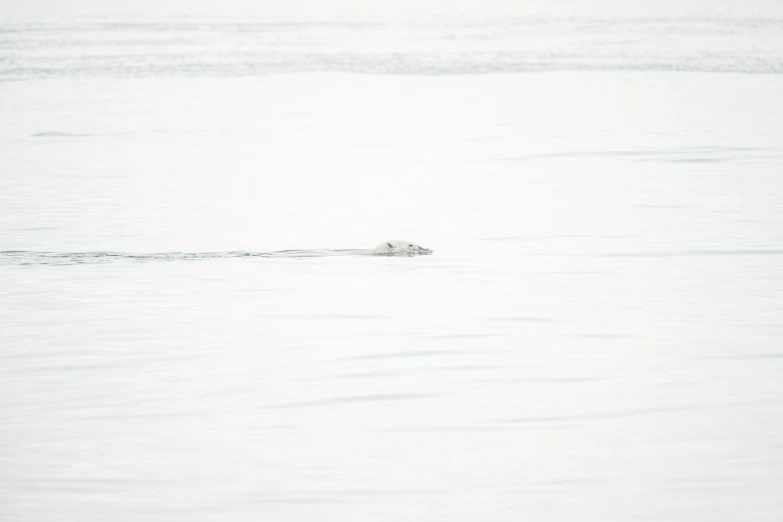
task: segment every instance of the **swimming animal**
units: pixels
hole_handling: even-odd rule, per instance
[[[412,243],[404,240],[391,240],[379,244],[372,250],[365,253],[375,255],[397,255],[408,256],[426,254],[431,254],[432,250]]]
[[[331,250],[288,250],[265,252],[233,251],[223,252],[170,252],[148,253],[98,252],[47,252],[25,251],[0,251],[0,266],[7,265],[62,265],[115,262],[123,262],[184,261],[214,259],[249,258],[305,258],[352,255],[396,256],[412,256],[432,254],[433,250],[402,240],[389,240],[370,250],[351,249]]]

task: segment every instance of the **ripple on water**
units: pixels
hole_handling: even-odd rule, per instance
[[[12,265],[21,266],[34,265],[39,266],[60,265],[95,264],[114,262],[137,262],[190,261],[224,259],[253,258],[292,258],[296,259],[367,254],[368,250],[356,249],[340,249],[336,250],[286,250],[267,252],[260,252],[238,251],[193,253],[181,252],[143,253],[100,252],[76,252],[72,253],[56,252],[14,251],[0,251],[0,265]],[[412,257],[418,255],[429,255],[430,251],[406,252],[403,257]],[[372,254],[376,257],[386,257],[390,254]],[[394,257],[401,257],[396,253]]]

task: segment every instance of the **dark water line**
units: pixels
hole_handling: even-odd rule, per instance
[[[750,256],[778,256],[783,255],[783,249],[705,249],[703,250],[686,250],[622,252],[534,252],[529,255],[536,256],[567,257],[588,257],[611,258],[648,258],[673,257],[727,256],[727,257]]]
[[[429,254],[431,251],[420,251],[385,253],[373,253],[369,250],[357,249],[339,249],[337,250],[284,250],[268,252],[235,251],[194,253],[184,252],[140,253],[105,252],[75,252],[69,253],[59,252],[17,251],[0,251],[0,266],[7,265],[23,266],[34,265],[61,265],[100,264],[114,262],[136,262],[140,263],[174,261],[190,261],[224,259],[255,258],[289,258],[298,259],[358,255],[409,257]]]
[[[59,265],[98,264],[114,262],[142,262],[189,261],[224,259],[255,258],[307,258],[359,254],[364,251],[355,250],[287,250],[268,252],[233,251],[225,252],[206,252],[198,253],[178,252],[144,253],[98,252],[80,252],[66,253],[60,252],[4,251],[0,252],[0,265]]]

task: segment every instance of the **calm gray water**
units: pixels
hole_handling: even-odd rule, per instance
[[[522,17],[519,22],[289,25],[248,19],[139,21],[103,17],[42,23],[10,22],[0,28],[0,521],[75,521],[533,520],[778,521],[783,518],[783,299],[783,59],[781,18],[761,13],[682,17]],[[352,255],[398,236],[430,248],[435,254],[409,257]]]

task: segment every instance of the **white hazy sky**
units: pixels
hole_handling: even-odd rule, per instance
[[[260,21],[286,21],[297,22],[336,21],[357,22],[361,21],[384,22],[425,20],[433,18],[476,19],[535,16],[589,16],[593,17],[634,16],[716,16],[783,17],[783,0],[593,0],[588,2],[579,0],[454,0],[447,2],[440,0],[335,0],[331,1],[315,0],[121,0],[5,0],[0,3],[0,22],[43,22],[68,21],[107,16],[114,20],[129,19],[162,20],[172,17],[190,16],[198,18],[224,17],[232,19],[247,17]]]

